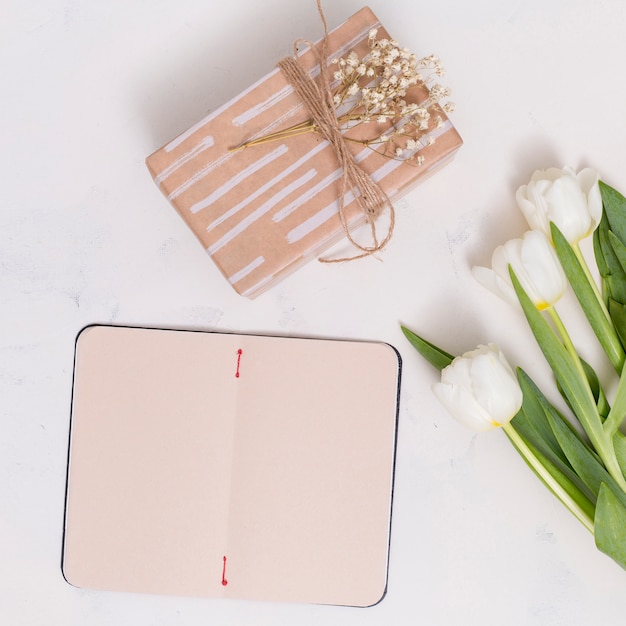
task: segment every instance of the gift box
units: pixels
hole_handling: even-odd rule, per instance
[[[145,163],[159,188],[192,230],[234,289],[243,296],[255,297],[306,262],[319,256],[367,219],[358,203],[359,193],[344,187],[344,169],[331,142],[314,132],[276,138],[241,148],[248,141],[287,129],[310,119],[310,112],[281,69],[277,67],[253,85],[149,156]],[[419,163],[385,155],[357,141],[346,142],[355,162],[392,202],[451,158],[463,142],[444,112],[439,109],[418,141]],[[328,60],[322,60],[330,82],[336,79],[337,64],[332,59],[345,58],[351,54],[362,57],[368,53],[373,28],[379,37],[390,37],[370,9],[363,8],[341,25],[327,34]],[[321,41],[298,53],[297,62],[314,79],[319,80],[320,69],[319,52]],[[424,86],[417,85],[407,91],[406,102],[419,104],[427,100],[430,95]]]

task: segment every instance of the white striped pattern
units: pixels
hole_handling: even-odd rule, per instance
[[[167,152],[171,151],[183,143],[187,139],[199,130],[237,102],[246,96],[269,78],[280,71],[277,67],[251,85],[232,99],[228,101],[206,116],[191,128],[184,132],[164,147]]]
[[[211,172],[232,158],[235,153],[231,152],[226,152],[214,161],[210,162],[198,171],[168,195],[168,200],[172,201],[173,200],[185,192],[200,180],[206,176]]]
[[[276,68],[268,74],[176,138],[165,147],[166,152],[172,151],[225,110],[240,100],[270,77],[276,74],[280,69]],[[265,111],[279,104],[285,98],[293,92],[293,88],[288,85],[262,103],[256,105],[233,120],[234,126],[239,126],[244,124]],[[174,200],[232,157],[234,153],[225,153],[215,161],[209,163],[168,195],[168,200]],[[209,147],[206,137],[164,170],[157,175],[156,182],[159,184],[185,163],[193,159],[201,152]],[[295,114],[303,105],[299,103],[273,121],[264,128],[259,130],[251,139],[265,135],[282,125],[283,121]],[[336,52],[336,56],[342,56],[366,36],[371,28],[381,27],[379,22],[362,30]],[[316,65],[311,71],[311,76],[317,76],[321,69]],[[305,54],[306,50],[299,54]]]
[[[329,145],[325,142],[320,142],[310,151],[269,181],[258,188],[251,194],[232,208],[222,214],[209,224],[206,231],[210,231],[240,211],[251,202],[270,189],[297,169],[302,165],[306,163],[319,152]]]
[[[239,172],[204,199],[194,204],[190,209],[191,213],[196,213],[207,207],[240,184],[246,179],[267,165],[288,152],[287,146],[282,144],[275,149]]]
[[[279,67],[274,69],[251,85],[239,94],[210,113],[192,127],[184,132],[165,146],[165,151],[169,152],[175,149],[195,133],[226,110],[246,96],[269,78],[279,72]],[[371,28],[379,28],[381,25],[377,22],[361,32],[346,44],[339,49],[336,54],[341,56],[355,45],[355,43],[364,38]],[[329,32],[331,33],[341,27],[339,26]],[[299,55],[300,56],[306,52],[304,49]]]
[[[313,198],[330,185],[340,179],[343,173],[343,169],[339,168],[330,174],[314,185],[306,190],[306,192],[284,207],[282,209],[272,216],[273,222],[280,222],[294,212],[298,208]]]
[[[338,180],[343,176],[343,168],[338,168],[313,187],[307,190],[305,194],[296,199],[291,203],[276,213],[272,218],[274,222],[280,222],[291,214],[302,205],[310,200],[319,193]],[[359,163],[374,153],[370,148],[363,148],[355,157],[355,162]]]
[[[312,232],[338,212],[339,200],[335,200],[290,231],[287,236],[287,240],[290,244],[300,240]],[[378,182],[403,164],[403,160],[389,159],[386,163],[377,169],[371,176],[373,182]],[[429,136],[435,138],[446,132],[453,127],[449,121],[444,123],[443,128],[433,130],[422,138],[423,145],[426,145]],[[351,191],[345,194],[344,203],[346,206],[355,198]],[[396,190],[388,190],[387,194],[390,198],[398,191]]]
[[[271,108],[293,93],[292,85],[288,85],[263,102],[257,104],[232,120],[235,126],[242,126],[267,110]],[[354,36],[351,40],[347,42],[334,53],[334,56],[342,56],[347,52],[355,47],[355,45],[366,37],[371,29],[380,27],[380,22],[367,27]],[[316,64],[309,73],[313,77],[319,76],[320,71],[320,67]],[[299,54],[300,57],[307,52],[308,48]],[[331,64],[332,60],[329,56],[327,67]]]
[[[260,281],[250,288],[242,292],[241,295],[248,297],[252,296],[263,288],[269,283],[275,280],[275,275],[269,275]]]
[[[265,262],[264,256],[257,256],[253,261],[237,272],[229,277],[227,278],[231,284],[235,284]]]
[[[307,183],[318,174],[315,169],[310,169],[304,175],[282,188],[274,195],[242,220],[208,248],[208,253],[213,254],[219,250],[231,241],[273,208],[286,197]]]
[[[215,142],[213,137],[209,135],[205,137],[189,151],[174,161],[159,174],[155,177],[155,181],[158,185],[186,163],[191,160],[204,151],[212,147]]]

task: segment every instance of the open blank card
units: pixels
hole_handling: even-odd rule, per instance
[[[371,606],[383,597],[386,587],[400,364],[396,350],[384,343],[275,337],[93,325],[79,334],[76,349],[63,561],[64,576],[74,586],[108,590],[360,606]]]

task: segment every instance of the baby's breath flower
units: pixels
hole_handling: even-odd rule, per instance
[[[374,28],[368,32],[368,51],[361,57],[354,49],[343,57],[332,58],[333,78],[336,83],[332,96],[336,111],[339,130],[343,131],[371,121],[374,135],[363,139],[353,139],[385,156],[421,165],[425,162],[420,152],[422,146],[431,145],[435,138],[424,136],[433,128],[441,128],[444,124],[442,113],[454,111],[454,104],[442,101],[449,96],[449,90],[433,80],[434,76],[442,76],[444,71],[439,58],[433,55],[418,58],[406,48],[401,48],[397,41],[385,38],[377,39],[378,30]],[[425,90],[432,81],[436,83],[428,89],[426,100],[419,96],[420,104],[405,101],[418,99],[406,96],[414,86]],[[302,124],[286,130],[284,136],[316,130],[312,120],[310,125]],[[268,137],[254,140],[243,146],[276,139],[282,136],[280,132]]]
[[[361,61],[355,51],[350,52],[350,53],[346,59],[346,63],[350,66],[353,67],[357,67]]]

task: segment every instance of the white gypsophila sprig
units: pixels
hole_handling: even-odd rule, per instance
[[[332,98],[338,126],[347,141],[358,143],[374,150],[386,157],[420,165],[426,160],[420,151],[435,142],[432,131],[441,129],[445,123],[442,115],[455,107],[447,100],[451,91],[435,81],[445,73],[439,58],[433,55],[418,58],[406,48],[400,47],[397,41],[386,38],[378,38],[378,29],[371,29],[368,35],[368,50],[361,58],[354,49],[345,56],[332,59],[331,63],[335,65]],[[310,120],[287,129],[243,143],[239,148],[293,136],[316,130],[315,124]],[[425,88],[425,99],[419,103],[407,101],[407,93],[414,87]],[[365,123],[369,126],[358,134],[347,132]]]
[[[442,114],[432,115],[431,111],[451,111],[454,105],[442,101],[450,95],[450,90],[437,83],[429,86],[435,77],[443,76],[445,72],[439,58],[434,55],[429,55],[419,59],[406,48],[401,48],[396,41],[385,38],[377,39],[377,29],[372,29],[368,37],[369,51],[361,58],[353,51],[345,57],[333,59],[338,69],[333,73],[337,84],[334,94],[334,103],[337,110],[337,118],[342,130],[350,129],[357,125],[367,123],[374,127],[373,136],[365,138],[346,138],[366,145],[389,157],[413,162],[421,165],[425,159],[420,153],[421,148],[434,144],[434,137],[428,133],[432,130],[441,128],[444,123]],[[416,85],[428,88],[427,100],[419,104],[406,101],[407,91]]]

